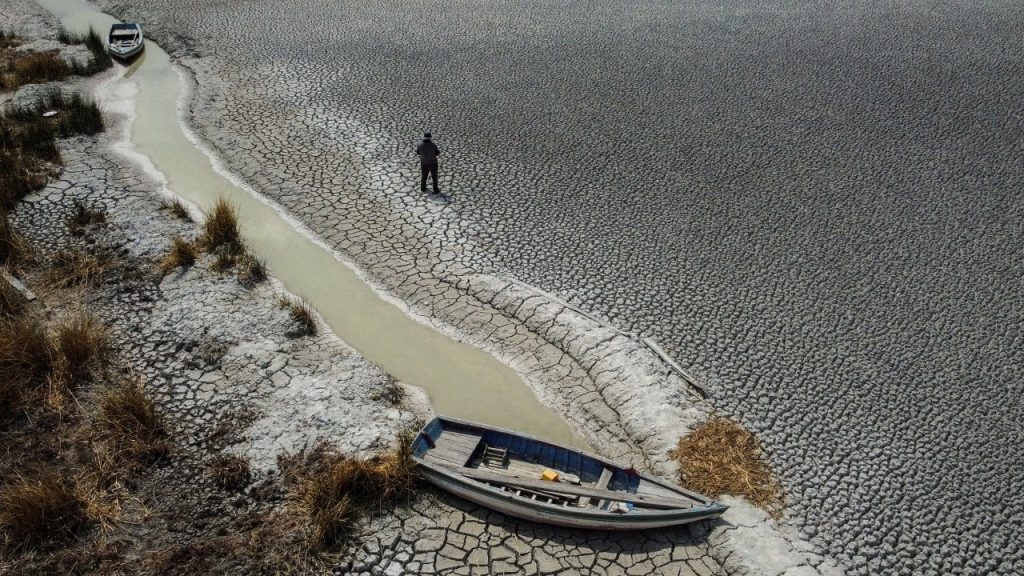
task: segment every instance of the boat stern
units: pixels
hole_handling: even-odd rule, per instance
[[[423,427],[413,440],[412,445],[412,454],[414,458],[421,458],[431,449],[435,446],[435,442],[440,436],[444,428],[443,424],[440,418],[435,417]]]

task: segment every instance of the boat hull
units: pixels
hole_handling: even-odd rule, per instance
[[[413,459],[421,476],[439,488],[472,502],[517,518],[558,526],[599,530],[630,530],[660,528],[690,523],[719,516],[728,508],[711,499],[581,450],[551,443],[516,432],[452,418],[439,416],[427,424],[412,443]],[[566,484],[542,481],[540,472],[558,472],[575,479]],[[485,459],[496,457],[500,460],[486,465]]]
[[[113,58],[123,61],[131,60],[142,52],[144,48],[144,43],[141,43],[126,50],[112,47],[110,48],[109,53]]]
[[[635,516],[624,514],[615,516],[587,514],[583,509],[548,510],[541,506],[532,506],[519,499],[495,493],[470,481],[460,479],[440,471],[425,462],[418,466],[421,477],[439,488],[472,502],[515,518],[563,527],[599,530],[635,530],[671,527],[721,516],[726,507],[717,505],[683,511],[668,511],[664,513]]]

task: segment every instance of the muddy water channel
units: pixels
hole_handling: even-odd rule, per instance
[[[179,116],[189,82],[159,46],[147,40],[144,53],[114,79],[101,86],[96,93],[102,106],[134,112],[129,142],[122,142],[122,149],[165,184],[170,192],[207,211],[218,197],[225,197],[239,212],[243,236],[251,251],[264,260],[274,277],[316,309],[336,335],[400,380],[425,388],[436,412],[520,430],[546,439],[584,445],[558,414],[541,404],[524,382],[507,366],[479,348],[456,341],[412,317],[385,299],[333,254],[294,225],[251,190],[233,182],[197,144]],[[92,27],[104,36],[115,19],[81,0],[36,0],[70,30],[83,33]]]

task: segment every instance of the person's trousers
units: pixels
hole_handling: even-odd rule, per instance
[[[437,194],[439,193],[438,180],[438,163],[432,164],[421,164],[421,191],[426,192],[426,184],[428,173],[432,178],[433,192]]]

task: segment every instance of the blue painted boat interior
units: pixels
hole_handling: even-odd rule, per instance
[[[415,441],[412,449],[415,456],[421,457],[432,448],[431,444],[439,438],[447,425],[452,431],[470,431],[482,433],[482,441],[477,448],[477,453],[481,453],[486,446],[508,449],[509,457],[538,464],[555,470],[576,475],[584,482],[594,483],[599,479],[605,465],[600,461],[567,448],[503,432],[459,425],[455,423],[433,419]],[[636,493],[641,477],[636,473],[608,466],[613,473],[607,489]],[[429,436],[429,440],[423,436]]]

